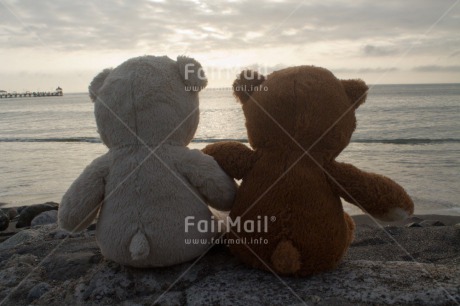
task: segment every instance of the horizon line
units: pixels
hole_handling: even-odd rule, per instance
[[[374,84],[370,83],[366,85],[373,86],[393,86],[397,85],[401,86],[414,85],[460,85],[460,82],[456,82],[448,83],[443,82],[439,83],[434,83],[431,82],[427,83],[394,83]],[[223,86],[219,87],[208,87],[202,90],[204,91],[214,89],[232,89],[232,87],[230,86]],[[88,93],[84,91],[81,91],[77,92],[69,92],[66,94],[84,94]]]

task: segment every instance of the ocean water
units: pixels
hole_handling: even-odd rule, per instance
[[[371,88],[367,101],[357,111],[358,126],[350,144],[338,159],[350,163],[364,170],[386,175],[400,183],[412,197],[416,206],[416,213],[430,213],[460,215],[460,84],[445,84],[425,85],[378,85]],[[106,147],[100,142],[93,113],[93,105],[86,94],[67,94],[62,97],[0,99],[0,202],[7,206],[29,205],[46,201],[59,201],[71,183],[92,160],[107,151]],[[201,119],[199,128],[190,147],[201,148],[211,142],[222,140],[234,140],[245,141],[247,137],[242,110],[232,96],[230,90],[219,90],[207,89],[201,93],[200,100]],[[347,204],[344,209],[352,213],[359,213],[359,209]]]

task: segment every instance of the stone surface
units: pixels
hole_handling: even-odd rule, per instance
[[[32,220],[30,225],[33,226],[49,224],[57,223],[57,218],[58,214],[57,210],[51,210],[40,213],[39,215],[38,215]]]
[[[10,220],[14,219],[17,216],[18,212],[17,214],[17,209],[15,208],[1,208],[0,210],[9,217]]]
[[[21,231],[14,235],[9,238],[0,244],[0,251],[10,249],[25,244],[29,244],[35,242],[39,240],[43,240],[48,233],[51,227],[46,225],[35,229],[29,229]]]
[[[404,227],[368,228],[358,226],[355,240],[342,264],[336,270],[307,278],[281,278],[271,273],[247,268],[231,255],[225,246],[215,246],[204,256],[198,260],[167,268],[137,269],[121,266],[102,257],[96,243],[93,230],[87,230],[79,234],[62,235],[63,231],[54,224],[35,227],[22,231],[0,244],[0,305],[7,305],[103,305],[306,305],[457,305],[460,301],[460,228],[455,226],[425,227],[410,228]]]
[[[0,211],[0,231],[3,231],[9,227],[9,225],[10,219],[8,215],[1,210]]]
[[[17,214],[21,214],[21,213],[24,209],[28,207],[29,206],[18,206],[20,207],[16,207],[17,213]]]
[[[246,270],[227,270],[221,271],[196,283],[186,290],[187,305],[245,305],[249,303],[253,305],[290,305],[302,303],[312,304],[315,299],[319,301],[324,300],[322,304],[329,305],[326,301],[331,297],[345,302],[391,304],[409,304],[414,303],[428,305],[442,305],[443,303],[454,302],[456,297],[460,302],[458,285],[460,268],[456,268],[408,262],[354,261],[348,261],[341,265],[338,270],[305,279],[283,278],[278,281],[271,274],[251,273]]]
[[[421,222],[420,221],[420,225],[424,227],[433,226],[444,226],[446,225],[442,222],[437,220],[425,220]]]
[[[28,206],[20,210],[18,210],[18,212],[20,211],[19,217],[16,226],[18,228],[26,227],[31,225],[31,222],[35,217],[43,212],[51,210],[57,210],[58,208],[58,203],[52,202],[45,202],[47,203],[32,205],[33,206]]]
[[[44,282],[41,282],[34,286],[29,292],[27,298],[31,302],[39,298],[48,291],[51,287],[48,283]]]

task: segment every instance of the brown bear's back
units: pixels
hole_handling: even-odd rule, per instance
[[[348,233],[340,198],[333,193],[328,182],[326,175],[320,167],[306,155],[302,156],[303,152],[277,152],[272,150],[268,152],[257,152],[260,156],[250,172],[244,177],[229,217],[235,222],[235,216],[240,216],[242,228],[246,220],[254,220],[255,228],[255,233],[245,233],[243,227],[239,233],[235,226],[231,228],[236,234],[230,233],[228,237],[233,239],[240,238],[246,239],[245,243],[230,245],[232,252],[236,253],[247,263],[267,270],[267,266],[281,274],[284,272],[277,265],[273,255],[276,249],[279,257],[287,257],[286,261],[292,261],[296,271],[285,271],[285,274],[306,275],[335,267],[322,265],[323,262],[336,264],[343,255],[348,245]],[[296,263],[296,257],[302,257],[304,261]],[[257,224],[261,229],[261,233],[257,232]],[[269,233],[263,233],[266,228]]]

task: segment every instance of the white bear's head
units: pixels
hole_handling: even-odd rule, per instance
[[[199,120],[199,113],[198,92],[208,84],[200,64],[192,58],[180,56],[175,61],[167,57],[143,56],[128,60],[114,69],[105,69],[94,78],[89,87],[90,96],[95,105],[95,114],[98,130],[102,140],[109,148],[121,146],[140,145],[147,144],[151,146],[163,143],[186,146],[192,139],[196,131]]]

